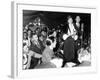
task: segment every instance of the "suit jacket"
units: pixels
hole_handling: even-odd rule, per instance
[[[81,28],[81,24],[80,22],[80,26],[79,29],[75,23],[74,26],[77,32],[78,37],[80,37],[82,34]]]
[[[42,54],[41,46],[39,47],[35,44],[31,42],[31,46],[30,46],[29,50],[33,51],[39,54]]]
[[[69,25],[68,23],[64,25],[64,33],[68,33],[68,30],[70,30]],[[76,30],[74,22],[73,25]]]

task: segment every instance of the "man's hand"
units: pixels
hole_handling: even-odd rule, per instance
[[[41,58],[43,56],[41,54],[35,53],[34,57],[37,58]]]

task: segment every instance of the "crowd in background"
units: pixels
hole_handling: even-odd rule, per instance
[[[65,67],[66,65],[67,64],[68,67],[69,63],[68,65],[67,63],[71,62],[73,63],[72,66],[77,66],[81,64],[83,60],[84,61],[90,61],[91,45],[90,47],[91,42],[91,38],[89,35],[88,39],[83,39],[84,31],[84,23],[80,23],[81,18],[79,17],[81,16],[76,16],[75,22],[73,22],[73,18],[70,16],[69,15],[66,21],[66,24],[62,24],[58,26],[55,26],[51,28],[49,28],[46,24],[42,23],[41,24],[41,19],[38,17],[33,20],[33,22],[31,22],[25,26],[23,28],[23,63],[23,69],[28,69],[39,68],[40,65],[44,65],[48,64],[50,68],[55,67]],[[66,28],[62,29],[63,25]],[[59,28],[56,28],[57,27]]]

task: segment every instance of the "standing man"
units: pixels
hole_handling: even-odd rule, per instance
[[[68,16],[68,19],[67,19],[67,26],[66,26],[67,29],[66,29],[66,36],[65,37],[66,37],[65,41],[64,41],[64,49],[63,50],[64,50],[64,58],[63,58],[63,64],[62,67],[64,67],[66,65],[66,63],[68,63],[68,62],[73,62],[73,60],[75,56],[75,51],[74,51],[75,49],[74,49],[74,35],[76,34],[76,30],[73,23],[73,20],[71,16]],[[67,36],[67,37],[66,36]]]
[[[80,64],[78,60],[78,52],[77,54],[78,50],[82,47],[82,37],[83,27],[83,23],[82,25],[80,16],[76,16],[75,21],[76,21],[75,24],[75,28],[77,32],[78,38],[75,42],[75,56],[74,61],[78,64]]]

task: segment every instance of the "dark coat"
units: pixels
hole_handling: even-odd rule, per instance
[[[75,23],[74,26],[77,32],[78,38],[79,36],[79,39],[82,34],[81,28],[81,24],[80,22],[80,26],[79,29]]]
[[[39,41],[40,47],[40,48],[36,45],[32,43],[31,44],[30,48],[28,49],[31,50],[39,54],[43,54],[42,53],[45,47],[43,45],[41,41]]]
[[[67,38],[64,42],[64,60],[69,62],[74,59],[75,52],[74,51],[74,40],[71,36]],[[67,34],[68,30],[69,27],[67,23],[66,28],[66,32]]]
[[[42,53],[44,49],[44,47],[41,41],[39,41],[40,47],[39,47],[36,45],[32,43],[31,44],[31,45],[29,49],[30,50],[35,52],[39,54],[43,54]],[[31,58],[30,68],[28,69],[32,69],[36,67],[37,66],[40,59],[39,58],[35,58],[33,55]]]
[[[72,37],[68,37],[64,42],[64,60],[66,61],[70,61],[74,59],[75,52],[74,51],[74,39]]]

